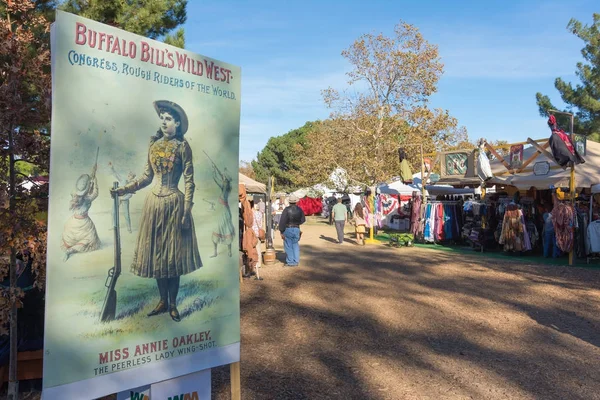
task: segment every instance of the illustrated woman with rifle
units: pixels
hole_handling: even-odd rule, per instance
[[[98,156],[99,148],[96,157],[96,162],[91,175],[85,174],[81,175],[76,182],[75,186],[75,190],[71,195],[70,210],[74,213],[65,224],[62,237],[61,249],[65,252],[64,261],[67,261],[73,254],[78,253],[90,252],[99,249],[101,245],[95,226],[88,213],[93,201],[98,197],[98,188],[96,174]]]
[[[214,252],[211,258],[217,257],[217,249],[219,242],[228,245],[228,256],[232,258],[232,243],[236,237],[230,207],[228,201],[232,189],[231,184],[232,179],[226,167],[222,173],[209,156],[205,153],[212,163],[213,169],[213,179],[221,191],[217,207],[217,211],[219,215],[218,220],[218,226],[213,231],[212,236],[212,240],[214,247]]]
[[[162,100],[154,102],[154,107],[161,121],[160,130],[151,138],[146,166],[141,177],[123,187],[110,191],[120,196],[137,191],[153,184],[145,200],[137,242],[130,272],[141,277],[156,279],[160,298],[158,305],[147,315],[151,317],[168,311],[173,321],[180,322],[180,315],[176,305],[181,276],[192,272],[202,267],[192,215],[193,197],[195,191],[192,151],[184,136],[188,129],[188,118],[183,109],[177,104],[170,101]],[[185,192],[180,191],[178,184],[183,176]]]

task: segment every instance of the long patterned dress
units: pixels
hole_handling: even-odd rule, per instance
[[[174,138],[168,139],[164,137],[150,143],[147,162],[143,175],[137,180],[125,186],[127,192],[136,191],[154,183],[146,198],[142,212],[140,229],[130,271],[138,276],[157,279],[177,277],[195,271],[203,265],[199,253],[194,223],[190,213],[189,227],[182,226],[182,219],[186,210],[191,210],[195,186],[193,178],[193,168],[192,151],[187,141]],[[179,190],[178,185],[182,175],[185,183],[185,194]]]

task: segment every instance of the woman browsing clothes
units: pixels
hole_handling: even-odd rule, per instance
[[[177,104],[169,101],[162,100],[154,102],[154,107],[160,119],[160,127],[156,134],[151,137],[145,169],[141,177],[123,187],[111,192],[120,196],[138,191],[154,183],[146,197],[142,212],[140,227],[131,268],[132,273],[141,277],[156,279],[160,299],[156,307],[147,316],[153,316],[169,311],[171,318],[177,322],[181,321],[177,306],[177,298],[181,276],[192,272],[202,267],[192,215],[193,197],[195,187],[192,155],[192,151],[184,136],[188,129],[188,119],[183,109]],[[185,193],[180,192],[178,185],[182,175],[185,183]]]

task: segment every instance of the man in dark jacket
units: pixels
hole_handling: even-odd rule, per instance
[[[284,248],[286,255],[286,262],[285,266],[290,267],[294,267],[298,266],[300,253],[299,249],[300,231],[300,225],[305,222],[305,215],[301,208],[296,205],[298,200],[296,196],[292,195],[289,198],[290,205],[283,210],[279,224],[279,228],[284,244]]]

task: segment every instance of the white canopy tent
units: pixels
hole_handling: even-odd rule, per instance
[[[541,162],[548,162],[551,167],[558,167],[554,161],[549,159],[541,153],[527,168],[526,170],[520,173],[510,174],[501,162],[495,160],[490,163],[494,177],[488,182],[498,185],[511,185],[516,187],[521,190],[527,190],[533,187],[540,190],[549,189],[552,184],[555,187],[569,187],[570,179],[570,167],[565,170],[559,167],[558,169],[551,169],[545,174],[539,174],[546,171],[542,168],[540,168],[537,176],[534,172],[534,164]],[[588,188],[593,185],[600,184],[600,143],[587,140],[585,162],[575,166],[575,179],[576,187],[581,188]],[[530,147],[524,149],[523,161],[527,159],[536,152],[536,148]]]
[[[399,180],[395,182],[383,184],[378,187],[377,191],[382,194],[401,195],[412,195],[413,192],[416,191],[420,192],[421,189],[420,186],[413,184],[405,184]]]
[[[257,193],[266,194],[266,185],[256,181],[246,176],[241,173],[239,173],[239,182],[240,184],[244,184],[248,193]]]

